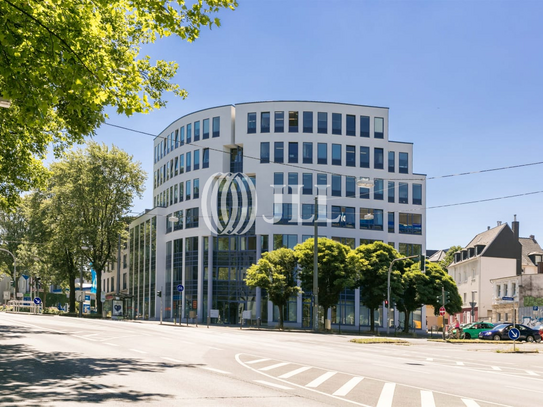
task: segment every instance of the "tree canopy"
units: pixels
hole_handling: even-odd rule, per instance
[[[234,9],[237,5],[236,0],[199,0],[188,6],[184,0],[31,0],[27,1],[3,0],[0,5],[0,97],[11,101],[11,108],[0,108],[0,208],[9,208],[16,204],[20,193],[44,185],[47,172],[41,163],[51,145],[57,155],[68,146],[82,141],[85,136],[93,135],[106,118],[104,107],[113,106],[119,114],[145,113],[166,106],[165,93],[170,92],[183,98],[188,93],[173,81],[178,65],[174,61],[154,60],[140,53],[142,46],[172,35],[191,42],[198,38],[201,28],[219,26],[221,21],[213,16],[222,9]]]
[[[279,308],[279,328],[283,329],[284,313],[284,307],[292,296],[301,292],[301,288],[297,286],[297,260],[293,250],[285,248],[281,248],[270,252],[264,253],[258,263],[251,266],[247,271],[245,282],[250,287],[259,287],[266,290],[270,300],[273,304]]]
[[[454,257],[454,253],[458,252],[458,251],[462,250],[463,246],[451,246],[446,253],[446,255],[444,259],[439,262],[439,263],[442,268],[442,269],[446,271],[448,267],[453,261]]]

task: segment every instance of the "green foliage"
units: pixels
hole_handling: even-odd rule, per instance
[[[0,97],[11,100],[12,104],[8,109],[0,107],[0,209],[16,206],[20,192],[44,186],[47,176],[42,161],[51,145],[57,154],[74,143],[80,143],[85,136],[93,135],[106,118],[104,107],[113,106],[119,114],[145,113],[165,106],[164,94],[170,92],[184,98],[188,93],[172,81],[176,74],[178,66],[174,61],[153,60],[141,52],[143,46],[164,37],[175,36],[190,43],[198,38],[202,27],[220,26],[220,20],[212,16],[222,9],[234,9],[237,5],[235,0],[201,0],[187,6],[183,0],[112,0],[104,1],[82,0],[5,0],[0,3]]]
[[[387,298],[387,288],[388,270],[391,263],[395,258],[400,258],[400,254],[391,246],[381,242],[376,242],[366,245],[362,245],[355,249],[356,254],[360,260],[366,262],[361,268],[360,277],[356,285],[360,290],[361,302],[367,307],[372,310],[370,322],[372,332],[374,329],[374,310],[378,309]],[[403,290],[402,278],[402,273],[405,267],[405,262],[399,261],[394,264],[391,274],[390,284],[391,288],[391,306],[401,298]]]
[[[448,266],[453,262],[455,252],[462,250],[462,246],[451,246],[447,252],[445,258],[439,262],[439,264],[443,270],[447,271]]]
[[[338,303],[339,299],[340,293],[347,288],[353,288],[357,280],[358,262],[358,258],[350,248],[336,241],[325,238],[318,238],[318,296],[319,304],[326,310]],[[303,243],[298,245],[294,248],[300,268],[300,275],[302,283],[302,287],[307,291],[313,291],[314,246],[314,239],[308,239]]]
[[[450,315],[462,311],[462,299],[459,294],[456,284],[452,278],[437,264],[433,263],[428,263],[426,272],[425,274],[428,279],[428,290],[424,290],[424,298],[422,298],[423,303],[427,305],[432,305],[434,308],[435,315],[438,315],[442,303],[438,301],[438,296],[441,296],[443,286],[450,294],[450,302],[445,305],[446,310]]]
[[[270,299],[279,309],[279,328],[283,330],[283,310],[288,301],[293,295],[297,295],[302,290],[297,285],[297,260],[293,250],[285,248],[281,248],[270,252],[264,253],[258,263],[251,266],[247,271],[245,281],[248,287],[259,287],[266,290]]]

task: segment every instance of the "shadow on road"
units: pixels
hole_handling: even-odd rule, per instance
[[[137,373],[159,373],[169,368],[180,367],[194,368],[196,366],[161,363],[149,363],[138,359],[124,358],[100,358],[80,357],[78,353],[64,352],[40,352],[28,345],[13,343],[13,339],[21,338],[31,333],[36,335],[37,330],[0,325],[0,406],[13,405],[41,405],[46,403],[83,402],[101,403],[111,400],[119,400],[132,402],[170,399],[171,395],[159,393],[143,392],[115,384],[93,383],[93,379],[102,376],[124,376]],[[42,332],[48,334],[52,332]]]

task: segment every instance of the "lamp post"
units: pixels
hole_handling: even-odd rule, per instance
[[[412,258],[418,257],[418,255],[413,255],[415,256],[410,256],[401,258],[393,259],[390,264],[389,266],[387,278],[387,325],[386,330],[387,336],[389,335],[390,321],[390,310],[391,306],[390,295],[390,278],[393,264],[398,261],[404,260]]]
[[[318,196],[316,196],[314,206],[314,260],[313,283],[313,294],[314,298],[313,309],[313,318],[314,316],[313,330],[317,333],[319,329],[318,304],[318,224],[317,220],[318,216]]]
[[[471,292],[472,296],[472,300],[470,304],[471,308],[471,322],[474,322],[474,316],[475,312],[474,309],[477,303],[476,303],[474,299],[475,295],[476,292],[477,294],[477,290],[472,290]]]
[[[14,279],[14,296],[16,300],[17,287],[17,283],[16,264],[16,259],[13,253],[10,251],[6,249],[0,248],[0,251],[2,251],[6,252],[11,255],[13,259]]]
[[[79,317],[82,318],[82,313],[84,300],[83,289],[83,262],[81,262],[80,265],[80,298],[79,313]],[[88,250],[88,246],[81,246],[81,250]]]
[[[174,230],[174,223],[176,223],[179,221],[179,217],[175,216],[176,215],[172,215],[168,217],[168,221],[171,222],[171,227],[173,233]],[[175,313],[175,309],[173,306],[173,296],[172,299],[172,314],[174,317],[174,325],[176,324]],[[179,322],[180,327],[181,325],[181,316],[179,312],[180,312],[181,308],[177,306]],[[160,299],[161,305],[160,313],[161,325],[162,323],[162,298]],[[175,246],[173,243],[173,238],[172,241],[172,256],[174,255],[173,251]],[[184,294],[180,292],[181,298],[182,300],[184,295]],[[173,261],[173,257],[172,260],[172,269],[174,264]],[[172,276],[172,280],[173,282],[173,278]]]

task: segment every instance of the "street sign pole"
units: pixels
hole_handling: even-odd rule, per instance
[[[445,289],[443,284],[442,289],[442,307],[445,308]],[[443,340],[445,340],[445,316],[443,316],[443,321],[442,326],[443,324],[442,333]]]

